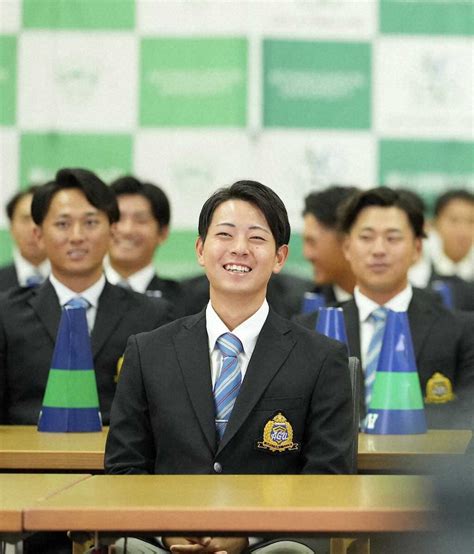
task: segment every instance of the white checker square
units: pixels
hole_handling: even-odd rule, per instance
[[[178,129],[162,131],[157,130],[141,131],[136,136],[134,158],[134,170],[138,177],[159,184],[169,196],[173,212],[172,228],[197,229],[198,218],[201,207],[210,194],[220,187],[229,185],[240,179],[252,179],[254,171],[249,140],[243,131],[224,131],[208,129],[201,131]]]
[[[19,48],[19,107],[18,120],[22,130],[123,131],[133,130],[137,122],[137,39],[127,32],[60,32],[32,31],[21,34]]]
[[[21,0],[0,0],[0,34],[11,34],[16,33],[20,30],[21,22],[21,14],[22,4]]]
[[[401,138],[405,137],[471,139],[474,135],[474,69],[473,42],[470,38],[444,37],[405,37],[381,37],[374,49],[375,80],[374,103],[374,123],[376,132],[383,136]]]

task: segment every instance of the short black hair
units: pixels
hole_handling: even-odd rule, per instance
[[[421,195],[410,189],[401,187],[393,190],[400,192],[414,203],[420,211],[424,214],[426,213],[426,204]]]
[[[352,196],[341,208],[339,223],[340,230],[345,233],[349,233],[361,211],[366,208],[374,206],[383,207],[396,207],[403,211],[407,216],[410,225],[416,238],[421,238],[425,237],[424,228],[424,215],[418,204],[413,202],[411,197],[402,191],[393,190],[387,187],[380,187],[358,192]]]
[[[119,211],[117,201],[114,193],[96,174],[89,170],[81,168],[62,168],[56,174],[55,179],[38,188],[34,194],[31,209],[34,222],[38,225],[42,224],[49,210],[49,208],[54,196],[60,191],[66,189],[78,189],[83,192],[89,203],[97,209],[105,213],[111,224],[119,220]]]
[[[474,203],[474,194],[466,189],[454,189],[445,192],[438,197],[435,203],[434,210],[434,216],[438,217],[451,201],[456,200],[462,200],[467,202]]]
[[[240,180],[231,185],[231,186],[219,189],[211,195],[202,207],[199,219],[198,229],[199,235],[203,242],[205,241],[212,218],[215,211],[219,205],[229,200],[242,200],[251,203],[262,212],[269,226],[276,243],[276,248],[289,243],[291,231],[290,225],[286,208],[279,196],[271,189],[263,184],[256,181],[248,180]]]
[[[149,182],[143,182],[132,176],[127,175],[119,178],[112,182],[110,186],[117,197],[121,195],[131,194],[140,195],[149,201],[153,216],[158,223],[160,227],[165,227],[169,226],[171,214],[170,205],[168,198],[163,190],[158,186]]]
[[[15,212],[17,206],[20,201],[25,197],[29,195],[33,195],[39,187],[38,185],[33,185],[25,189],[20,191],[15,194],[8,202],[6,206],[6,212],[8,219],[12,222]]]
[[[305,199],[305,203],[303,212],[303,216],[310,214],[314,216],[320,223],[329,228],[336,229],[338,225],[338,211],[340,207],[347,199],[358,191],[357,187],[347,186],[333,185],[321,191],[313,192],[308,195]]]

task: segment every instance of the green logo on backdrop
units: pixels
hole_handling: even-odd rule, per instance
[[[472,35],[474,31],[474,17],[472,0],[380,0],[380,28],[382,33],[431,34],[456,35]]]
[[[380,144],[379,161],[379,182],[390,187],[407,187],[422,195],[430,211],[437,196],[448,188],[469,188],[474,191],[474,143],[470,142],[391,140],[382,140]]]
[[[135,24],[135,0],[23,0],[23,27],[28,28],[74,29],[133,29]]]
[[[11,125],[15,124],[16,116],[16,60],[17,46],[16,37],[3,35],[5,36],[0,36],[0,125]]]
[[[23,187],[36,183],[41,183],[51,179],[60,167],[82,167],[90,169],[98,173],[103,180],[108,183],[115,178],[125,173],[130,173],[132,168],[132,139],[130,135],[110,134],[70,134],[48,133],[42,134],[26,133],[21,135],[20,144],[20,182]]]
[[[363,129],[370,129],[371,75],[371,46],[367,43],[347,43],[268,40],[264,42],[264,125],[270,127],[332,128]]]
[[[247,55],[247,41],[243,39],[208,38],[186,39],[177,38],[163,39],[148,38],[141,41],[140,124],[147,126],[232,126],[241,127],[246,125]]]

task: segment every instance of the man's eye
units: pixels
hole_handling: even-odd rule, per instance
[[[55,227],[60,228],[58,229],[63,229],[67,227],[67,222],[63,221],[58,221],[54,223]]]
[[[94,219],[90,220],[86,220],[86,226],[90,227],[94,227],[98,225],[98,220]]]
[[[265,241],[265,237],[261,236],[257,236],[259,235],[255,236],[251,236],[250,238],[253,240],[261,241]]]

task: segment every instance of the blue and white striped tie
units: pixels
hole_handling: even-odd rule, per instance
[[[216,429],[220,440],[221,440],[228,422],[241,386],[241,372],[240,372],[238,356],[243,350],[242,344],[238,337],[230,333],[225,333],[217,339],[216,344],[222,354],[222,364],[220,374],[217,379],[214,388],[214,398],[216,410]]]
[[[369,319],[373,324],[374,330],[369,346],[365,363],[365,405],[367,410],[369,408],[372,395],[373,386],[376,376],[377,367],[382,344],[385,327],[386,317],[387,319],[388,309],[384,307],[379,307],[370,314]]]

